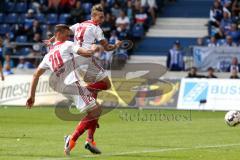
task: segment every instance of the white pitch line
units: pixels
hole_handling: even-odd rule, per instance
[[[230,144],[214,145],[198,146],[193,147],[179,148],[168,148],[152,150],[133,151],[125,152],[113,153],[109,153],[98,155],[84,155],[81,157],[92,158],[102,156],[119,156],[124,155],[135,154],[152,153],[164,152],[173,151],[186,150],[203,149],[220,148],[228,147],[239,146],[240,146],[240,143],[236,143],[238,144]]]

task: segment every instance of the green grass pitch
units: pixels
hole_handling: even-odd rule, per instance
[[[70,157],[65,157],[63,153],[63,139],[64,135],[69,134],[74,130],[77,121],[72,122],[59,120],[55,115],[53,107],[38,107],[28,110],[23,107],[2,107],[0,109],[0,160],[14,159],[18,160],[35,159],[43,160],[80,159],[131,160],[153,159],[160,160],[211,160],[215,159],[220,160],[239,160],[240,154],[240,127],[229,127],[224,123],[223,119],[225,112],[190,111],[161,110],[160,112],[155,110],[116,109],[101,117],[100,124],[100,129],[97,129],[95,138],[99,148],[103,151],[102,155],[93,155],[83,148],[86,133],[78,140],[78,143],[72,152]],[[161,114],[169,117],[152,117],[150,115],[155,115],[159,116]]]

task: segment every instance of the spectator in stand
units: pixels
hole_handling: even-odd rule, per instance
[[[226,11],[231,12],[232,8],[232,0],[220,0],[221,4],[223,7],[223,11]]]
[[[39,1],[34,0],[30,0],[31,2],[30,9],[33,9],[35,13],[39,13],[37,14],[42,13],[46,13],[48,10],[48,0],[37,0]]]
[[[228,72],[232,72],[232,70],[237,70],[235,71],[240,72],[240,64],[238,62],[238,58],[237,57],[233,57],[232,60],[231,64],[228,69]]]
[[[218,44],[216,39],[215,36],[211,36],[210,41],[208,44],[208,47],[216,47],[220,45]]]
[[[197,39],[196,46],[200,46],[198,47],[202,46],[206,46],[204,44],[204,38],[200,37],[198,38]]]
[[[12,49],[13,45],[12,47],[11,42],[10,33],[6,33],[3,41],[3,55],[6,53],[10,53]]]
[[[26,16],[24,24],[24,27],[25,31],[31,30],[29,29],[33,26],[34,16],[34,11],[31,9],[29,9]]]
[[[5,75],[9,75],[13,74],[12,68],[11,67],[9,63],[8,63],[4,66],[3,71],[4,76]]]
[[[185,78],[205,78],[205,76],[197,74],[197,68],[195,67],[191,67],[188,73],[188,76]]]
[[[148,17],[147,13],[144,12],[144,8],[142,7],[141,6],[140,10],[135,13],[135,22],[136,24],[140,24],[144,26],[145,31],[148,30],[149,27],[146,22],[148,18]]]
[[[31,8],[30,9],[34,10],[37,14],[41,13],[41,4],[38,2],[34,0],[31,0],[31,7],[30,5]]]
[[[0,73],[1,79],[3,82],[5,77],[4,76],[2,65],[1,61],[0,64]]]
[[[222,19],[223,15],[223,9],[220,3],[220,2],[215,0],[213,6],[210,10],[210,14],[209,29],[208,27],[209,31],[209,35],[211,35],[212,30],[212,26],[216,27],[217,29],[220,25],[220,23]]]
[[[229,68],[229,67],[231,64],[229,61],[224,59],[224,60],[219,61],[217,65],[217,67],[218,71],[223,72],[228,72]]]
[[[73,9],[74,4],[75,6],[76,0],[60,0],[60,2],[58,8],[59,13],[69,13],[71,9],[72,7]]]
[[[220,30],[217,35],[219,39],[220,38],[225,38],[226,34],[230,31],[232,22],[232,20],[230,16],[230,13],[226,11],[224,11],[223,18],[221,21],[220,26]]]
[[[228,47],[237,47],[237,44],[233,42],[233,41],[232,37],[228,35],[226,38],[226,41],[223,45],[223,46]]]
[[[14,67],[14,64],[10,56],[11,55],[5,55],[5,60],[3,64],[3,73],[4,75],[8,75],[13,74],[12,69],[10,69]]]
[[[117,31],[120,32],[125,31],[123,30],[128,30],[129,28],[130,21],[128,17],[126,16],[124,11],[122,9],[120,12],[120,15],[117,17],[116,22]]]
[[[184,71],[185,67],[184,60],[184,53],[182,49],[181,48],[180,42],[177,40],[174,44],[173,48],[169,50],[169,52],[167,58],[167,68],[171,71]]]
[[[119,16],[121,11],[120,6],[118,3],[119,2],[115,2],[112,8],[111,9],[111,14],[116,18]]]
[[[233,23],[231,24],[231,28],[227,33],[227,35],[231,36],[233,40],[234,43],[238,44],[240,39],[240,32],[237,27],[237,24]]]
[[[81,22],[84,20],[84,14],[85,14],[83,9],[82,6],[81,1],[77,1],[75,7],[76,8],[71,9],[69,23],[73,24]]]
[[[207,71],[208,71],[208,76],[207,74],[206,78],[217,78],[216,74],[215,76],[214,73],[214,69],[211,67],[209,67]]]
[[[25,27],[24,29],[24,25],[20,24],[16,24],[12,26],[12,30],[15,37],[14,38],[16,38],[18,36],[22,35],[26,35],[27,33]]]
[[[28,29],[27,36],[28,40],[31,41],[34,36],[35,33],[37,33],[41,35],[42,35],[42,29],[41,29],[38,21],[36,20],[33,21],[33,26],[32,27]]]
[[[127,15],[131,23],[132,21],[133,23],[133,18],[134,12],[132,4],[132,1],[127,1],[127,7],[125,11],[126,15]]]
[[[48,0],[48,12],[50,13],[54,13],[58,12],[59,5],[61,0]]]
[[[109,43],[112,44],[116,44],[116,43],[119,39],[118,40],[117,32],[113,30],[111,33],[111,37],[109,39]]]
[[[157,18],[155,13],[155,9],[157,9],[156,1],[154,0],[141,0],[141,6],[145,8],[148,7],[148,11],[150,14],[153,20],[152,23],[153,24],[157,23],[156,22],[156,18]]]
[[[9,54],[6,54],[5,56],[5,60],[3,64],[3,68],[6,68],[7,65],[9,65],[11,69],[12,68],[14,67],[14,63]]]
[[[112,25],[111,21],[111,17],[110,13],[107,13],[105,16],[105,20],[101,25],[101,27],[103,31],[106,38],[109,39],[111,32],[112,31],[114,26]]]
[[[129,33],[128,35],[129,31],[130,30],[128,30],[126,28],[122,29],[122,30],[117,32],[117,33],[119,40],[121,40],[128,39]]]
[[[17,66],[17,69],[30,69],[34,68],[33,64],[29,63],[31,62],[25,61],[25,60],[23,56],[22,56],[20,57],[19,58],[19,62]]]
[[[2,82],[4,79],[3,70],[2,69],[3,55],[3,40],[1,36],[0,38],[0,72]]]
[[[239,17],[240,13],[240,1],[238,0],[233,0],[232,9],[233,18],[234,17]]]
[[[41,35],[39,33],[35,33],[32,40],[30,40],[34,43],[41,43],[42,42],[41,39]]]
[[[104,13],[111,13],[111,7],[108,5],[112,5],[110,3],[105,0],[101,0],[100,3],[103,7]]]
[[[3,62],[3,40],[1,36],[0,38],[0,64],[4,63]]]
[[[32,51],[29,55],[31,58],[31,56],[36,57],[34,56],[39,56],[42,54],[40,53],[42,46],[43,48],[42,44],[41,35],[37,33],[35,33],[32,41],[34,44],[32,46]]]
[[[239,79],[238,72],[236,69],[233,69],[231,72],[230,79]]]

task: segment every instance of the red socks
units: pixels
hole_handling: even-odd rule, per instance
[[[108,88],[107,83],[103,81],[98,81],[100,82],[93,83],[88,85],[87,88],[97,90],[107,90]]]
[[[98,121],[98,119],[94,119],[94,121],[93,119],[89,125],[88,132],[87,142],[88,141],[89,142],[93,142],[94,140],[94,134],[97,127]]]
[[[83,118],[81,122],[79,123],[71,137],[73,138],[71,139],[75,142],[77,141],[78,137],[82,135],[85,131],[86,130],[87,130],[91,121],[92,120],[88,118],[88,116],[84,117],[86,118]]]
[[[89,119],[87,115],[78,125],[75,130],[71,137],[74,142],[76,142],[80,135],[81,136],[88,128],[88,136],[87,140],[91,142],[95,141],[94,140],[94,134],[97,127],[98,121],[98,119]]]

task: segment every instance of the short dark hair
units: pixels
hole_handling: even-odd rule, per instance
[[[55,26],[55,33],[60,32],[62,32],[66,30],[70,30],[69,26],[68,26],[64,24],[59,24]]]
[[[211,67],[210,67],[206,70],[209,71],[213,71],[215,70]]]

